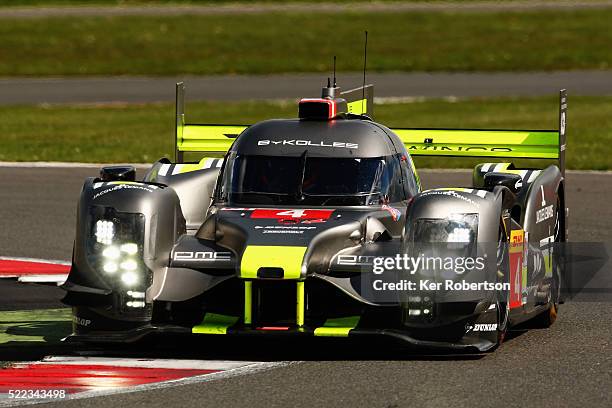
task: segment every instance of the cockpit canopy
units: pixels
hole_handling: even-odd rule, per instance
[[[398,202],[407,198],[410,192],[404,190],[400,155],[366,158],[343,158],[309,157],[307,150],[299,157],[252,155],[242,155],[234,152],[229,155],[224,170],[218,198],[233,205],[312,205],[316,206],[335,205],[377,205],[389,202]]]
[[[236,140],[228,152],[218,185],[216,200],[237,206],[266,205],[328,206],[351,206],[378,205],[406,200],[418,192],[418,185],[409,156],[403,144],[395,134],[383,126],[368,120],[354,119],[342,119],[321,121],[288,119],[260,122],[246,129]]]

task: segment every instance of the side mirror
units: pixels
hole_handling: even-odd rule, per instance
[[[484,175],[484,189],[492,190],[496,186],[505,186],[516,195],[520,190],[523,184],[523,180],[519,175],[515,174],[503,173],[491,172]]]
[[[136,176],[136,172],[134,166],[109,166],[103,167],[100,171],[100,176],[101,180],[105,182],[112,181],[135,181]]]

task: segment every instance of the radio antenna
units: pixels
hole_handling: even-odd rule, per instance
[[[364,106],[363,106],[365,99],[366,74],[367,62],[367,52],[368,36],[368,32],[366,29],[365,34],[364,55],[363,77],[362,96],[362,107],[361,111],[363,114],[364,110]]]
[[[336,57],[334,54],[333,61],[333,87],[335,88],[337,87],[336,76]]]

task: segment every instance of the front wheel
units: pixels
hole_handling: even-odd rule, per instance
[[[502,290],[496,293],[496,307],[497,317],[496,321],[497,325],[497,347],[502,344],[507,334],[509,323],[509,291],[505,290]],[[500,225],[499,231],[496,257],[497,269],[497,276],[498,282],[502,283],[509,282],[509,261],[508,242],[503,225]]]

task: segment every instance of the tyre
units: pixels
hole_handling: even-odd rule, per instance
[[[552,258],[553,260],[553,274],[550,286],[550,297],[547,309],[532,319],[532,323],[535,328],[548,328],[556,321],[558,314],[561,295],[562,271],[564,262],[557,243],[562,242],[562,235],[564,226],[561,217],[561,203],[559,198],[557,198],[554,229],[554,242]]]
[[[510,294],[508,290],[497,291],[496,297],[497,325],[497,347],[502,344],[507,334],[509,323],[509,298]],[[509,249],[507,237],[503,225],[500,225],[498,238],[496,258],[497,268],[497,278],[499,283],[505,283],[509,282]]]

